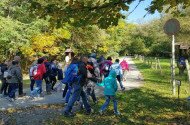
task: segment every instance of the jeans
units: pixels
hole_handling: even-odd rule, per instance
[[[2,84],[0,92],[0,94],[3,94],[4,92],[4,95],[8,95],[7,94],[8,83],[7,83],[5,78],[2,78],[1,80]]]
[[[116,75],[118,76],[116,77],[120,85],[121,89],[124,88],[122,81],[122,79],[120,75]]]
[[[9,84],[8,93],[10,98],[14,98],[15,100],[15,92],[17,91],[18,87],[18,83],[11,83]]]
[[[97,100],[95,93],[94,88],[87,88],[86,92],[88,96],[91,96],[93,100],[93,102],[96,102]]]
[[[39,94],[41,94],[42,90],[42,80],[35,80],[36,84],[36,88],[32,91],[31,92],[32,97],[33,96]]]
[[[44,77],[44,78],[46,85],[46,92],[51,92],[51,84],[50,80],[48,76]]]
[[[74,84],[73,87],[74,90],[72,95],[69,101],[67,106],[65,107],[64,112],[67,113],[71,112],[72,108],[74,104],[79,98],[81,96],[84,106],[87,112],[91,112],[91,107],[87,101],[87,98],[82,86],[78,84]]]
[[[117,100],[116,102],[115,96],[106,95],[105,98],[106,96],[106,101],[105,102],[102,106],[100,110],[104,111],[109,105],[111,99],[113,101],[114,107],[114,112],[117,113],[118,113],[117,104]]]
[[[35,81],[30,75],[30,89],[32,92],[34,87]]]

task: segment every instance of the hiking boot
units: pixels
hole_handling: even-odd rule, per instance
[[[64,112],[63,116],[64,115],[66,117],[74,117],[76,114],[72,112],[67,113],[69,112]]]

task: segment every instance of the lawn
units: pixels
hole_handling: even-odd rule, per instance
[[[171,125],[182,124],[190,124],[190,116],[189,112],[190,108],[188,107],[186,99],[188,96],[188,91],[187,76],[177,76],[177,79],[181,79],[182,81],[180,100],[178,100],[177,95],[175,96],[172,95],[172,87],[170,81],[170,70],[169,59],[161,59],[161,65],[163,69],[162,74],[158,71],[151,69],[149,65],[144,64],[137,60],[135,60],[136,65],[140,70],[144,78],[144,85],[141,89],[136,89],[124,92],[118,92],[117,96],[119,107],[119,109],[122,114],[121,116],[117,116],[113,115],[113,109],[111,105],[104,115],[100,116],[98,112],[99,108],[104,101],[101,97],[99,104],[94,107],[95,113],[90,116],[86,116],[83,111],[77,112],[77,116],[73,118],[65,118],[64,116],[60,116],[55,119],[49,120],[48,119],[47,124],[51,124],[55,125],[66,124],[100,125],[113,125],[117,124],[122,125],[142,125],[167,124]]]

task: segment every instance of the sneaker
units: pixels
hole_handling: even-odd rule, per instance
[[[103,111],[101,110],[99,110],[100,115],[103,115]]]
[[[53,94],[50,92],[45,93],[48,95],[49,95]]]
[[[123,87],[122,90],[123,92],[125,89],[125,87]]]
[[[66,103],[63,105],[67,106],[68,104],[68,102],[64,102]]]
[[[91,107],[91,110],[87,112],[86,111],[86,115],[90,115],[95,112],[94,111]]]
[[[15,100],[15,99],[8,97],[5,98],[10,102],[14,102]]]
[[[119,112],[114,112],[115,115],[120,115],[122,114],[118,111]]]
[[[72,112],[66,113],[68,112],[64,112],[64,114],[62,114],[66,117],[74,117],[76,114]]]
[[[3,96],[3,94],[0,94],[0,98],[4,97]]]

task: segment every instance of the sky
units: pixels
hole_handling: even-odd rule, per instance
[[[149,6],[152,0],[145,0],[141,2],[140,5],[136,8],[134,12],[129,15],[127,19],[127,22],[134,23],[141,23],[151,21],[153,19],[161,17],[159,16],[161,15],[157,12],[154,14],[149,14],[145,17],[143,19],[143,16],[148,12],[144,9],[147,8]],[[135,7],[138,3],[139,0],[137,0],[131,4],[128,12],[127,13],[131,12]]]

